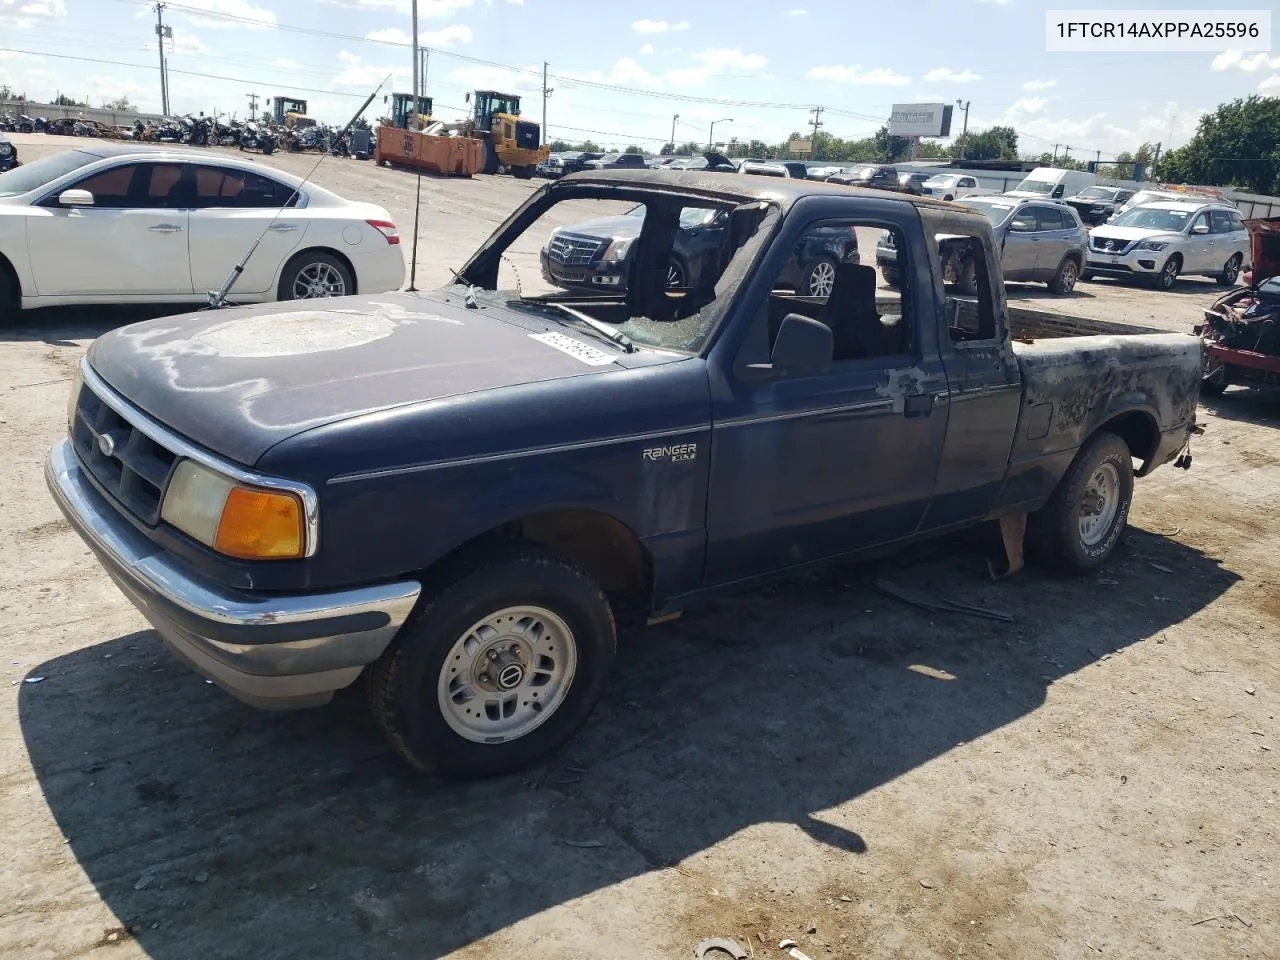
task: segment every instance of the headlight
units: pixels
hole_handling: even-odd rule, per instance
[[[626,239],[616,239],[611,242],[603,257],[604,261],[619,261],[625,258],[635,238],[628,238]]]
[[[291,493],[245,485],[191,460],[182,460],[175,470],[167,490],[161,512],[163,520],[200,542],[225,555],[242,559],[294,559],[302,557],[305,551],[304,509],[299,497]]]
[[[1136,250],[1160,251],[1168,246],[1168,242],[1146,241],[1140,241],[1135,246]]]
[[[67,422],[69,431],[74,429],[76,412],[78,404],[78,400],[83,382],[82,374],[78,364],[73,375],[67,402]]]

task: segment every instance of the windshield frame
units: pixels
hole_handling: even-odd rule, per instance
[[[1032,194],[1038,196],[1049,197],[1060,184],[1058,181],[1051,181],[1036,179],[1026,178],[1016,187],[1014,192],[1019,192]]]
[[[756,230],[730,258],[713,289],[716,296],[700,310],[706,321],[701,342],[695,350],[651,343],[624,330],[640,349],[690,356],[705,357],[719,339],[726,317],[747,291],[750,274],[784,220],[780,203],[749,196],[686,189],[618,187],[560,180],[534,193],[499,225],[454,274],[453,286],[475,286],[482,296],[510,299],[501,289],[485,288],[475,283],[474,276],[477,270],[490,271],[496,279],[501,260],[510,246],[535,227],[540,218],[558,204],[581,199],[600,199],[635,203],[639,205],[658,200],[716,209],[729,215],[737,208],[759,204],[765,212]],[[582,296],[566,290],[559,293],[523,298],[525,303],[544,304],[563,299],[580,301]]]
[[[73,148],[28,162],[0,174],[0,199],[11,199],[46,189],[49,185],[67,176],[101,161],[107,158],[80,149]],[[5,181],[23,183],[23,177],[35,172],[42,172],[46,167],[60,170],[47,177],[20,190],[8,190]],[[87,158],[72,166],[65,166],[66,161],[70,159],[72,154]],[[51,161],[63,160],[63,164],[56,164]]]

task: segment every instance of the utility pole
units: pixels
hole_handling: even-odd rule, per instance
[[[1150,165],[1152,180],[1155,178],[1160,157],[1161,154],[1162,142],[1157,142],[1154,153],[1154,157]]]
[[[676,126],[679,119],[679,114],[674,114],[672,121],[671,138],[670,142],[672,146],[673,153],[675,152],[676,146],[675,135],[676,137]]]
[[[1051,162],[1056,164],[1057,158],[1057,154],[1060,144],[1054,142],[1053,147],[1052,158]]]
[[[429,50],[424,48],[421,51],[421,74],[419,94],[419,98],[425,98],[427,89],[427,75],[429,63]]]
[[[815,145],[818,132],[823,125],[820,118],[825,109],[821,106],[814,106],[810,111],[812,118],[809,124],[812,126],[811,143],[811,157],[813,154],[813,148]]]
[[[406,122],[408,130],[419,130],[419,113],[417,99],[420,89],[418,30],[418,5],[417,0],[412,0],[411,12],[412,28],[412,87],[413,93],[411,113]]]
[[[1101,151],[1096,149],[1095,154],[1095,169],[1100,163]]]
[[[961,139],[961,155],[960,159],[964,159],[964,156],[967,151],[967,125],[971,101],[964,101],[958,98],[955,105],[964,111]]]
[[[247,95],[250,107],[250,119],[256,122],[258,119],[258,113],[257,106],[259,97],[255,92]]]
[[[170,108],[167,78],[167,70],[164,46],[165,39],[172,38],[172,28],[163,24],[163,11],[166,5],[162,2],[156,2],[155,7],[157,18],[155,30],[157,36],[161,86],[162,114],[168,117]]]
[[[549,142],[549,137],[547,131],[547,99],[553,92],[553,88],[548,87],[548,63],[544,61],[543,68],[542,91],[542,139],[544,143]]]

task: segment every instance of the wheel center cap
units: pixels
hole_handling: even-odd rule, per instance
[[[497,675],[497,683],[500,688],[504,690],[510,690],[520,685],[524,678],[525,674],[523,666],[518,663],[512,663],[505,666]]]

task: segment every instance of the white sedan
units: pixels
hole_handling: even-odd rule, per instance
[[[92,146],[61,152],[0,174],[0,318],[24,308],[71,304],[205,303],[260,236],[261,240],[228,298],[239,303],[386,292],[401,287],[406,269],[398,231],[388,212],[379,206],[348,200],[294,176],[244,160],[207,153],[134,146]]]

